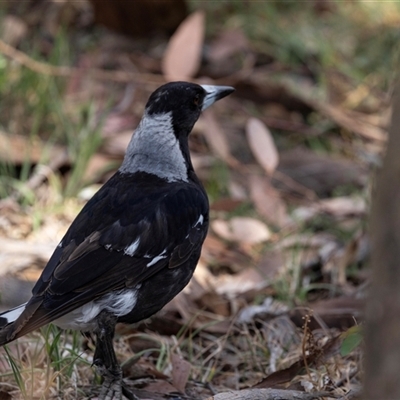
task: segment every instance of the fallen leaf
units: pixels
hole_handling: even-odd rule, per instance
[[[231,313],[229,301],[218,293],[214,291],[208,291],[201,296],[197,301],[199,309],[205,310],[221,316],[229,317]]]
[[[293,211],[293,215],[296,220],[304,222],[310,220],[319,214],[325,213],[337,218],[353,217],[351,216],[362,217],[367,211],[367,205],[365,199],[358,197],[336,197],[321,200],[317,202],[313,202],[311,205],[299,207]]]
[[[285,264],[285,258],[282,252],[276,249],[271,249],[262,254],[261,258],[259,258],[256,267],[263,279],[270,281],[276,280],[278,276],[281,272]]]
[[[286,206],[279,193],[271,184],[269,177],[252,174],[250,177],[249,183],[250,187],[250,196],[258,212],[270,222],[278,227],[282,227],[291,221],[287,213]]]
[[[220,127],[218,122],[215,117],[214,111],[210,109],[202,113],[201,119],[205,121],[203,133],[207,142],[209,145],[213,153],[226,162],[229,163],[232,159],[229,146],[228,141],[224,132]]]
[[[258,162],[263,168],[270,177],[275,170],[279,162],[279,156],[272,136],[269,130],[262,121],[256,118],[250,118],[246,125],[246,133],[249,144],[254,156]]]
[[[261,305],[250,305],[242,309],[239,313],[237,318],[237,322],[242,323],[248,324],[252,322],[256,319],[266,319],[267,316],[278,316],[288,312],[288,308],[285,304],[273,299],[272,297],[267,297]]]
[[[178,355],[176,354],[171,354],[172,372],[172,378],[173,386],[180,391],[178,392],[184,393],[186,385],[187,384],[190,372],[191,364]]]
[[[235,217],[228,221],[220,219],[213,221],[211,225],[214,231],[225,240],[234,241],[252,245],[266,241],[270,238],[271,234],[267,226],[262,222],[254,218],[246,217]]]
[[[367,169],[356,162],[345,159],[328,155],[320,155],[310,150],[298,146],[297,148],[280,153],[280,159],[277,171],[281,172],[303,186],[314,191],[319,196],[326,196],[331,194],[334,189],[340,186],[354,185],[358,187],[364,187],[367,181]],[[277,181],[278,189],[281,187]]]
[[[359,216],[365,214],[367,210],[367,207],[365,199],[358,197],[337,197],[333,198],[321,200],[319,204],[322,210],[327,213],[334,215],[338,217],[343,217],[349,215],[357,215]]]
[[[239,294],[248,292],[261,290],[269,285],[269,283],[256,268],[245,268],[242,272],[231,275],[227,274],[222,275],[218,277],[215,277],[213,283],[215,287],[216,292],[221,295],[227,295],[228,297],[232,296],[233,297]]]
[[[318,363],[318,361],[326,359],[336,354],[339,350],[342,341],[341,334],[329,340],[323,347],[317,348],[309,349],[309,354],[305,357],[301,356],[297,362],[295,362],[289,367],[272,373],[253,387],[257,388],[272,388],[289,382],[300,374],[301,370],[307,365],[309,367]]]
[[[337,328],[341,329],[350,327],[355,325],[359,319],[363,318],[362,313],[364,301],[355,297],[343,296],[341,297],[321,300],[311,303],[306,307],[296,308],[290,311],[289,315],[292,321],[300,328],[304,323],[304,317],[306,314],[311,315],[309,326],[311,330],[317,329],[321,328],[321,320],[328,328]]]
[[[14,47],[18,47],[19,44],[23,38],[25,38],[29,30],[26,22],[21,18],[15,15],[4,15],[2,23],[2,40],[6,43]]]
[[[203,11],[197,11],[187,17],[180,25],[170,40],[162,61],[162,71],[168,80],[188,80],[196,74],[200,65],[205,28],[205,15]]]

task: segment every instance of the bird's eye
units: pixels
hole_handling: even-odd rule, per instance
[[[194,105],[199,106],[200,104],[200,97],[201,96],[197,95],[195,96],[193,101]]]

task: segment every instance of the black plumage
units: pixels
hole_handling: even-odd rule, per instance
[[[128,398],[133,398],[122,384],[122,375],[112,347],[115,324],[119,322],[133,323],[149,317],[158,311],[187,285],[194,272],[208,228],[208,199],[203,187],[193,171],[188,145],[188,136],[201,111],[217,100],[231,93],[233,89],[229,87],[199,85],[183,82],[173,82],[160,87],[149,98],[144,115],[129,145],[122,167],[93,197],[83,208],[54,252],[32,292],[32,297],[26,304],[0,314],[0,346],[52,321],[60,326],[94,332],[97,337],[94,361],[104,378],[100,399],[120,398],[123,392]]]

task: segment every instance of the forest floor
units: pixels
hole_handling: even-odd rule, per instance
[[[355,399],[362,393],[363,309],[369,282],[368,263],[368,218],[375,171],[380,166],[386,143],[398,51],[400,3],[360,2],[321,2],[317,0],[305,3],[236,2],[189,2],[190,15],[173,35],[130,39],[90,23],[91,10],[86,2],[38,2],[25,9],[2,6],[0,48],[0,308],[11,308],[27,300],[33,285],[62,236],[83,205],[117,169],[149,94],[164,82],[175,79],[235,86],[236,92],[206,111],[197,123],[189,139],[195,171],[205,185],[211,203],[211,225],[195,275],[188,287],[157,315],[135,326],[119,326],[114,344],[128,384],[140,399],[339,399]],[[63,332],[50,325],[0,349],[0,399],[74,399],[95,398],[99,380],[91,366],[94,344],[76,332]]]

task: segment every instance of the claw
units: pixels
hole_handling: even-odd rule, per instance
[[[102,385],[101,391],[98,397],[98,400],[120,400],[124,399],[133,400],[139,400],[137,396],[136,396],[127,388],[122,379],[122,377],[118,378],[110,376],[106,376]]]

